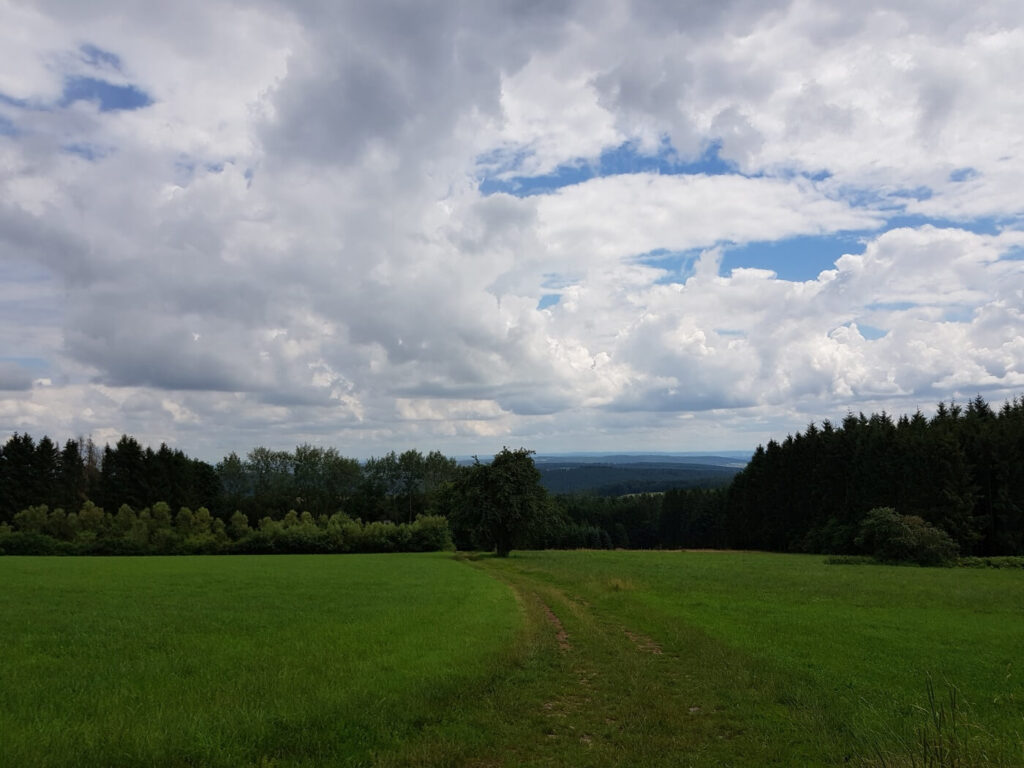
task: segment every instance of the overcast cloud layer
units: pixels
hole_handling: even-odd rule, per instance
[[[0,2],[0,428],[0,432],[115,440],[123,431],[213,460],[232,450],[316,442],[359,457],[412,447],[466,454],[522,445],[539,450],[738,450],[851,410],[930,411],[937,400],[981,394],[995,403],[1024,391],[1024,89],[1024,6],[1019,2],[653,2],[337,2]]]

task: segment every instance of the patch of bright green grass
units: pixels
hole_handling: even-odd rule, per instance
[[[0,766],[273,766],[368,765],[399,748],[420,730],[471,705],[506,665],[520,619],[512,596],[504,585],[443,555],[127,558],[0,558]]]

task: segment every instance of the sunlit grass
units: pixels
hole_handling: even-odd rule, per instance
[[[504,663],[519,620],[513,598],[501,584],[442,555],[395,556],[0,559],[0,766],[129,766],[360,765],[403,742],[409,735],[459,704],[458,697],[479,690]]]
[[[634,714],[637,722],[588,743],[586,752],[605,751],[605,758],[591,764],[609,764],[639,731],[650,737],[627,749],[656,747],[641,758],[649,765],[759,765],[872,764],[880,749],[895,766],[905,745],[914,745],[929,721],[928,680],[943,694],[954,687],[969,723],[973,754],[984,754],[987,764],[1024,765],[1024,575],[1017,571],[826,566],[819,557],[743,553],[629,552],[526,552],[507,561],[489,560],[484,565],[524,591],[559,599],[569,635],[577,639],[575,665],[594,667],[607,683],[602,705]],[[656,643],[661,654],[646,653],[621,635],[626,631]],[[619,639],[620,654],[597,661]]]
[[[0,766],[706,766],[923,765],[913,751],[921,746],[970,758],[964,765],[1024,766],[1024,575],[1021,571],[830,566],[815,557],[744,553],[628,552],[515,552],[510,559],[433,555],[152,558],[0,558]]]

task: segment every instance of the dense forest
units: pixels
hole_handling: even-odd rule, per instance
[[[814,552],[855,553],[860,526],[871,509],[889,506],[902,515],[917,517],[946,533],[956,542],[962,555],[1024,555],[1024,397],[1007,401],[997,413],[979,395],[965,406],[940,403],[931,420],[919,412],[893,420],[888,414],[848,415],[839,426],[827,422],[758,448],[749,464],[731,483],[726,506],[728,543],[731,547]]]
[[[290,452],[256,447],[243,458],[233,453],[214,466],[167,447],[144,448],[130,435],[100,450],[90,440],[69,440],[63,445],[16,433],[0,449],[0,548],[7,552],[36,551],[109,553],[371,551],[493,546],[466,510],[482,506],[485,465],[464,466],[436,451],[391,453],[362,462],[341,456],[335,449],[303,445]],[[726,486],[722,477],[708,474],[705,487],[673,488],[663,492],[607,496],[594,493],[546,494],[527,451],[514,454],[529,461],[529,494],[540,513],[516,535],[515,547],[588,548],[736,548],[847,554],[865,551],[865,525],[907,521],[924,531],[947,536],[961,555],[1024,555],[1024,397],[1005,403],[997,413],[979,396],[965,406],[940,403],[934,416],[848,415],[839,426],[827,421],[758,448],[748,465]],[[890,508],[892,519],[872,512]]]

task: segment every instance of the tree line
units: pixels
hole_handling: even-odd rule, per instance
[[[425,456],[414,450],[361,462],[341,456],[335,449],[300,444],[293,452],[256,447],[243,459],[233,453],[214,466],[164,445],[154,451],[127,435],[99,450],[91,440],[69,440],[60,448],[46,435],[37,442],[29,435],[15,433],[0,449],[0,550],[7,553],[94,554],[425,551],[451,547],[451,536],[446,517],[431,513],[432,497],[453,479],[457,462],[435,451]]]
[[[266,516],[279,521],[291,509],[310,512],[316,518],[343,510],[351,516],[369,521],[413,522],[417,515],[426,514],[436,491],[455,476],[456,462],[436,451],[424,455],[415,450],[372,458],[365,462],[341,456],[336,449],[301,444],[293,451],[278,451],[259,446],[241,458],[233,452],[214,466],[163,444],[155,450],[126,435],[100,451],[91,440],[71,439],[61,447],[45,436],[37,442],[29,435],[15,433],[0,449],[0,523],[12,523],[16,514],[27,507],[40,505],[76,513],[86,501],[108,510],[117,510],[123,503],[138,511],[164,501],[171,509],[206,507],[215,518],[226,519],[239,510],[254,527]]]
[[[0,546],[11,552],[49,539],[69,551],[97,552],[304,551],[395,551],[428,547],[486,548],[505,554],[512,548],[728,548],[844,554],[905,552],[922,563],[938,551],[966,556],[1024,555],[1024,397],[1008,401],[997,413],[979,396],[963,406],[940,403],[934,417],[849,414],[838,426],[828,421],[757,448],[749,464],[726,486],[607,497],[584,493],[554,496],[545,491],[530,451],[504,449],[490,462],[463,466],[437,451],[392,453],[363,462],[340,455],[335,449],[303,445],[290,452],[258,447],[242,457],[232,453],[214,466],[167,447],[144,448],[130,435],[99,451],[89,440],[70,440],[61,448],[46,437],[36,442],[27,434],[15,434],[0,449]]]
[[[14,434],[0,449],[0,547],[7,552],[118,554],[236,552],[402,551],[434,547],[487,548],[506,553],[511,547],[548,548],[637,548],[721,545],[721,491],[685,491],[606,498],[590,494],[552,496],[545,491],[529,451],[504,449],[490,462],[463,466],[438,451],[391,453],[362,462],[343,456],[335,449],[300,444],[293,452],[257,447],[241,458],[233,452],[214,466],[163,445],[155,450],[126,435],[99,450],[89,439],[69,440],[60,448],[47,436],[36,442],[29,434]]]
[[[919,412],[893,420],[887,413],[848,415],[838,426],[826,421],[819,427],[812,423],[805,430],[758,448],[746,468],[735,477],[727,492],[725,510],[726,539],[730,547],[846,554],[863,550],[863,527],[870,510],[890,509],[907,518],[915,518],[949,536],[964,556],[1024,555],[1024,397],[1012,399],[995,412],[980,395],[964,405],[940,403],[932,419]]]

